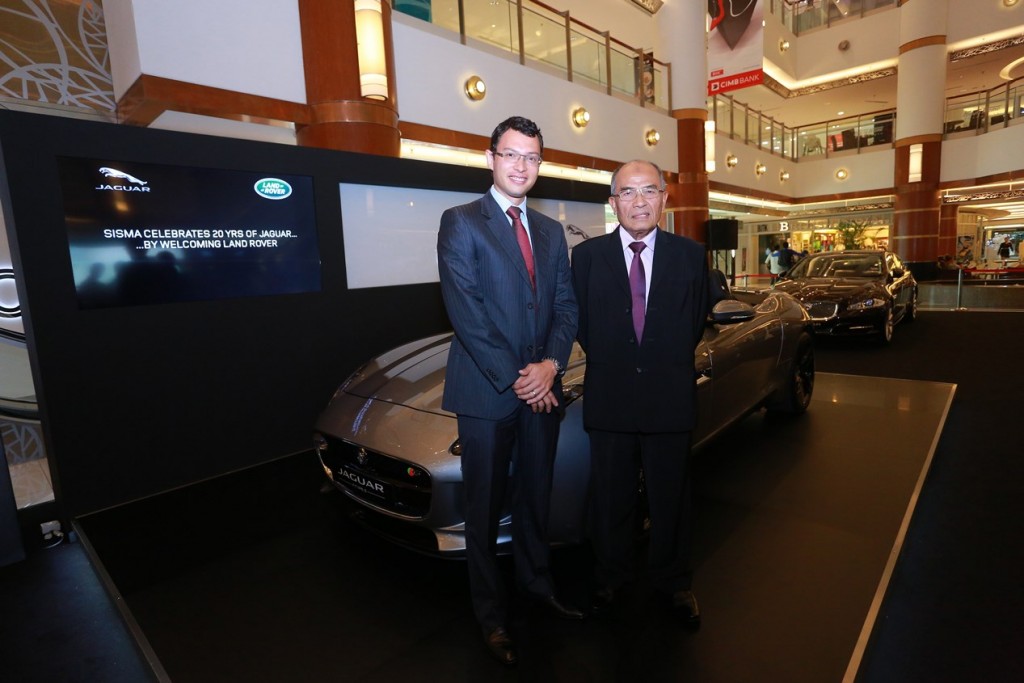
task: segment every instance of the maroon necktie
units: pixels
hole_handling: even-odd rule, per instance
[[[529,239],[524,225],[520,217],[522,211],[519,207],[511,206],[506,213],[512,218],[512,223],[520,249],[530,277],[531,287],[535,289],[535,272],[533,254]]]
[[[644,264],[641,258],[641,252],[646,247],[645,243],[638,241],[630,243],[629,247],[634,253],[629,271],[629,279],[632,298],[632,315],[634,328],[638,344],[642,341],[645,318],[646,280]]]

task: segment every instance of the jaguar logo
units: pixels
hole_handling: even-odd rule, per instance
[[[109,178],[121,179],[129,183],[124,185],[118,184],[113,185],[104,183],[94,188],[98,190],[132,192],[149,192],[148,182],[137,178],[120,170],[109,167],[100,167],[98,172]]]
[[[357,463],[361,466],[365,466],[368,462],[369,458],[367,451],[363,448],[359,448],[357,453],[356,458]]]

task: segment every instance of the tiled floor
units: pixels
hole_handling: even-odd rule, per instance
[[[44,458],[21,463],[9,465],[10,472],[17,508],[21,509],[37,504],[54,501],[54,493],[47,460]]]
[[[3,436],[5,453],[18,509],[55,500],[48,464],[42,445],[42,439],[38,423],[18,417],[8,420],[0,419],[0,432]],[[34,410],[36,397],[26,348],[21,344],[0,340],[0,399],[14,402],[20,411],[30,407]]]

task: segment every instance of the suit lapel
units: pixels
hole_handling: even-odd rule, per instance
[[[530,233],[534,259],[536,281],[538,294],[542,288],[546,289],[552,285],[540,275],[548,269],[541,268],[540,264],[547,263],[552,249],[551,240],[551,235],[543,228],[544,220],[536,211],[528,208],[527,213],[530,229]]]
[[[529,275],[513,229],[508,218],[500,209],[497,203],[488,192],[481,201],[482,213],[485,224],[501,247],[507,253],[509,260],[528,286],[530,285]],[[539,262],[535,255],[535,264]]]
[[[651,279],[649,295],[649,301],[659,285],[664,279],[666,274],[673,264],[678,264],[675,253],[673,241],[668,239],[662,239],[663,236],[660,227],[655,242],[653,268],[653,275]]]
[[[614,274],[613,281],[623,292],[627,296],[631,296],[628,268],[626,268],[620,233],[623,228],[619,226],[616,230],[608,235],[601,251],[603,257],[610,272]]]

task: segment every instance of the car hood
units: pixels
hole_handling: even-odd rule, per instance
[[[417,341],[394,349],[373,359],[352,374],[340,388],[340,392],[367,399],[371,399],[405,406],[418,410],[447,415],[451,414],[441,408],[444,384],[444,375],[452,335],[448,333]]]
[[[789,293],[802,302],[848,300],[870,296],[881,296],[885,294],[885,289],[879,281],[860,278],[801,278],[799,279],[782,281],[776,284],[775,289]]]

